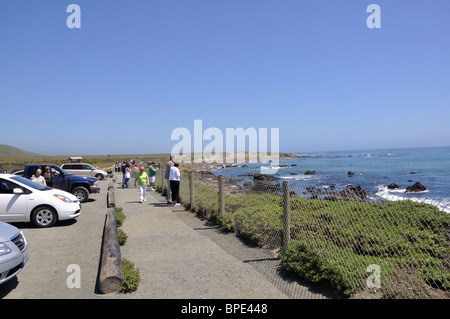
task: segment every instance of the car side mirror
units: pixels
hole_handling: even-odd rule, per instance
[[[19,188],[14,188],[13,191],[14,194],[23,194],[23,190]]]

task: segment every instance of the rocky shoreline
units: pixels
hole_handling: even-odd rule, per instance
[[[282,184],[277,176],[265,174],[254,174],[250,173],[242,176],[247,178],[234,178],[224,177],[224,188],[227,195],[235,196],[246,193],[267,193],[280,194],[282,191]],[[301,195],[291,190],[290,195],[292,197],[304,195],[309,199],[320,199],[334,201],[365,201],[370,192],[361,188],[359,185],[355,186],[350,184],[344,189],[336,192],[334,186],[323,188],[312,186],[306,186]],[[207,186],[211,187],[218,191],[218,181],[217,176],[211,171],[221,168],[234,167],[238,164],[233,164],[219,165],[215,163],[181,163],[182,170],[195,172],[196,179]],[[415,184],[407,187],[405,193],[424,192],[427,188],[417,181]],[[391,190],[400,188],[397,184],[391,183],[386,187]],[[311,170],[304,171],[304,175],[314,175],[317,171]],[[348,171],[347,176],[353,176],[354,172]],[[290,165],[278,165],[281,167],[287,167]],[[288,159],[293,157],[284,157]],[[296,157],[294,154],[289,154]],[[296,167],[296,164],[291,165]]]

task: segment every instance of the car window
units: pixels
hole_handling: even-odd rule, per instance
[[[0,179],[0,194],[13,194],[13,189],[15,188],[19,188],[23,190],[23,188],[16,184],[8,180],[2,179]]]
[[[58,167],[53,167],[52,165],[52,174],[59,174],[55,176],[58,176],[62,174],[66,175],[67,176],[73,175],[69,173],[62,168]]]
[[[23,177],[18,176],[14,176],[10,178],[12,179],[23,184],[35,189],[40,190],[46,190],[51,189],[51,188],[44,186],[38,183],[36,183],[30,180]],[[15,187],[18,187],[25,191],[27,193],[31,192],[18,185]]]
[[[36,174],[36,172],[38,168],[37,166],[30,166],[28,169],[28,176],[30,176],[30,177]]]
[[[68,169],[73,169],[73,165],[71,164],[65,164],[61,166],[63,167],[61,168]]]
[[[94,169],[93,168],[91,165],[85,164],[83,165],[83,169],[88,170]]]

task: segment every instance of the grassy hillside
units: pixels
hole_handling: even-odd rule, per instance
[[[2,148],[0,147],[0,166],[9,170],[10,163],[12,169],[18,169],[23,168],[26,164],[37,163],[45,163],[59,165],[70,162],[68,155],[64,156],[53,156],[41,155],[23,151],[25,155],[12,156],[13,152],[2,153],[1,150],[5,149],[6,151],[10,147]],[[112,167],[116,162],[127,161],[134,157],[138,162],[143,161],[145,162],[150,161],[161,162],[165,163],[169,158],[169,154],[122,154],[120,155],[81,155],[83,158],[83,162],[92,164],[100,168],[106,169]],[[72,156],[80,156],[78,153]],[[5,154],[11,154],[9,155],[3,155]]]
[[[26,157],[41,156],[41,155],[23,150],[12,146],[1,144],[0,145],[0,157]]]

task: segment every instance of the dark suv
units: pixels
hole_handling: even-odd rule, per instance
[[[45,167],[49,167],[51,172],[50,177],[50,181],[51,185],[46,185],[51,187],[69,192],[76,196],[82,203],[87,201],[90,193],[99,193],[100,191],[99,182],[97,178],[85,176],[75,176],[67,172],[59,166],[50,164],[27,164],[22,172],[17,172],[17,175],[23,176],[29,179],[36,173],[37,169],[41,169],[44,178]]]

